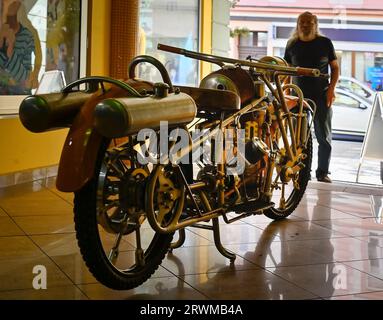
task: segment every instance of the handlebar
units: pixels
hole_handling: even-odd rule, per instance
[[[296,70],[298,75],[301,76],[310,76],[319,77],[320,75],[320,71],[317,69],[305,68],[301,67],[297,67]]]
[[[173,53],[178,54],[184,55],[187,50],[180,48],[167,45],[162,44],[158,44],[157,49],[164,51]]]
[[[325,76],[317,69],[306,68],[285,66],[275,65],[266,63],[249,61],[230,58],[224,57],[208,54],[200,53],[180,48],[162,44],[158,44],[157,49],[164,51],[182,55],[186,57],[217,64],[222,67],[226,63],[255,68],[267,70],[283,72],[289,75],[317,77]]]

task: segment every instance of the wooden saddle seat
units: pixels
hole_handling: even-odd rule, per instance
[[[225,90],[211,89],[200,88],[183,86],[177,86],[181,92],[185,93],[191,96],[195,102],[197,106],[198,111],[213,112],[218,112],[225,111],[234,112],[240,110],[241,105],[241,101],[239,96],[234,92]]]

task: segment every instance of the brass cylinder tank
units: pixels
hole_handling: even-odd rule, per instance
[[[142,129],[147,128],[156,130],[160,128],[160,121],[167,121],[169,128],[187,124],[194,120],[197,112],[197,108],[195,102],[188,94],[181,93],[171,94],[163,98],[154,96],[142,98],[126,98],[106,99],[97,105],[94,112],[95,122],[96,129],[104,136],[110,138],[118,138],[137,133]]]

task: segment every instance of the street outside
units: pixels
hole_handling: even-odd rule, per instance
[[[331,179],[334,181],[338,181],[354,183],[357,181],[357,174],[359,165],[362,146],[362,142],[358,142],[333,140],[332,145],[333,146],[332,153],[332,157],[330,165]],[[380,169],[380,160],[370,159],[364,159],[361,168],[359,175],[359,183],[377,185],[382,185]],[[312,172],[312,177],[315,177],[315,171],[317,167],[317,149],[318,145],[316,140],[314,139],[313,159]]]

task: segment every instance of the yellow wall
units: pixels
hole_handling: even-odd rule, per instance
[[[111,6],[111,0],[93,0],[92,9],[92,14],[90,38],[91,49],[90,66],[90,75],[99,76],[109,76],[110,52],[110,28]]]
[[[202,0],[201,3],[201,49],[200,51],[204,53],[211,54],[212,50],[212,14],[213,0]],[[200,65],[200,71],[201,69],[200,75],[201,79],[210,73],[212,69],[211,63],[201,62]]]
[[[65,140],[67,129],[63,130],[53,131],[48,133],[36,134],[31,133],[23,127],[18,118],[11,119],[0,119],[0,148],[1,152],[0,159],[0,175],[42,167],[46,167],[58,164],[61,150]]]

